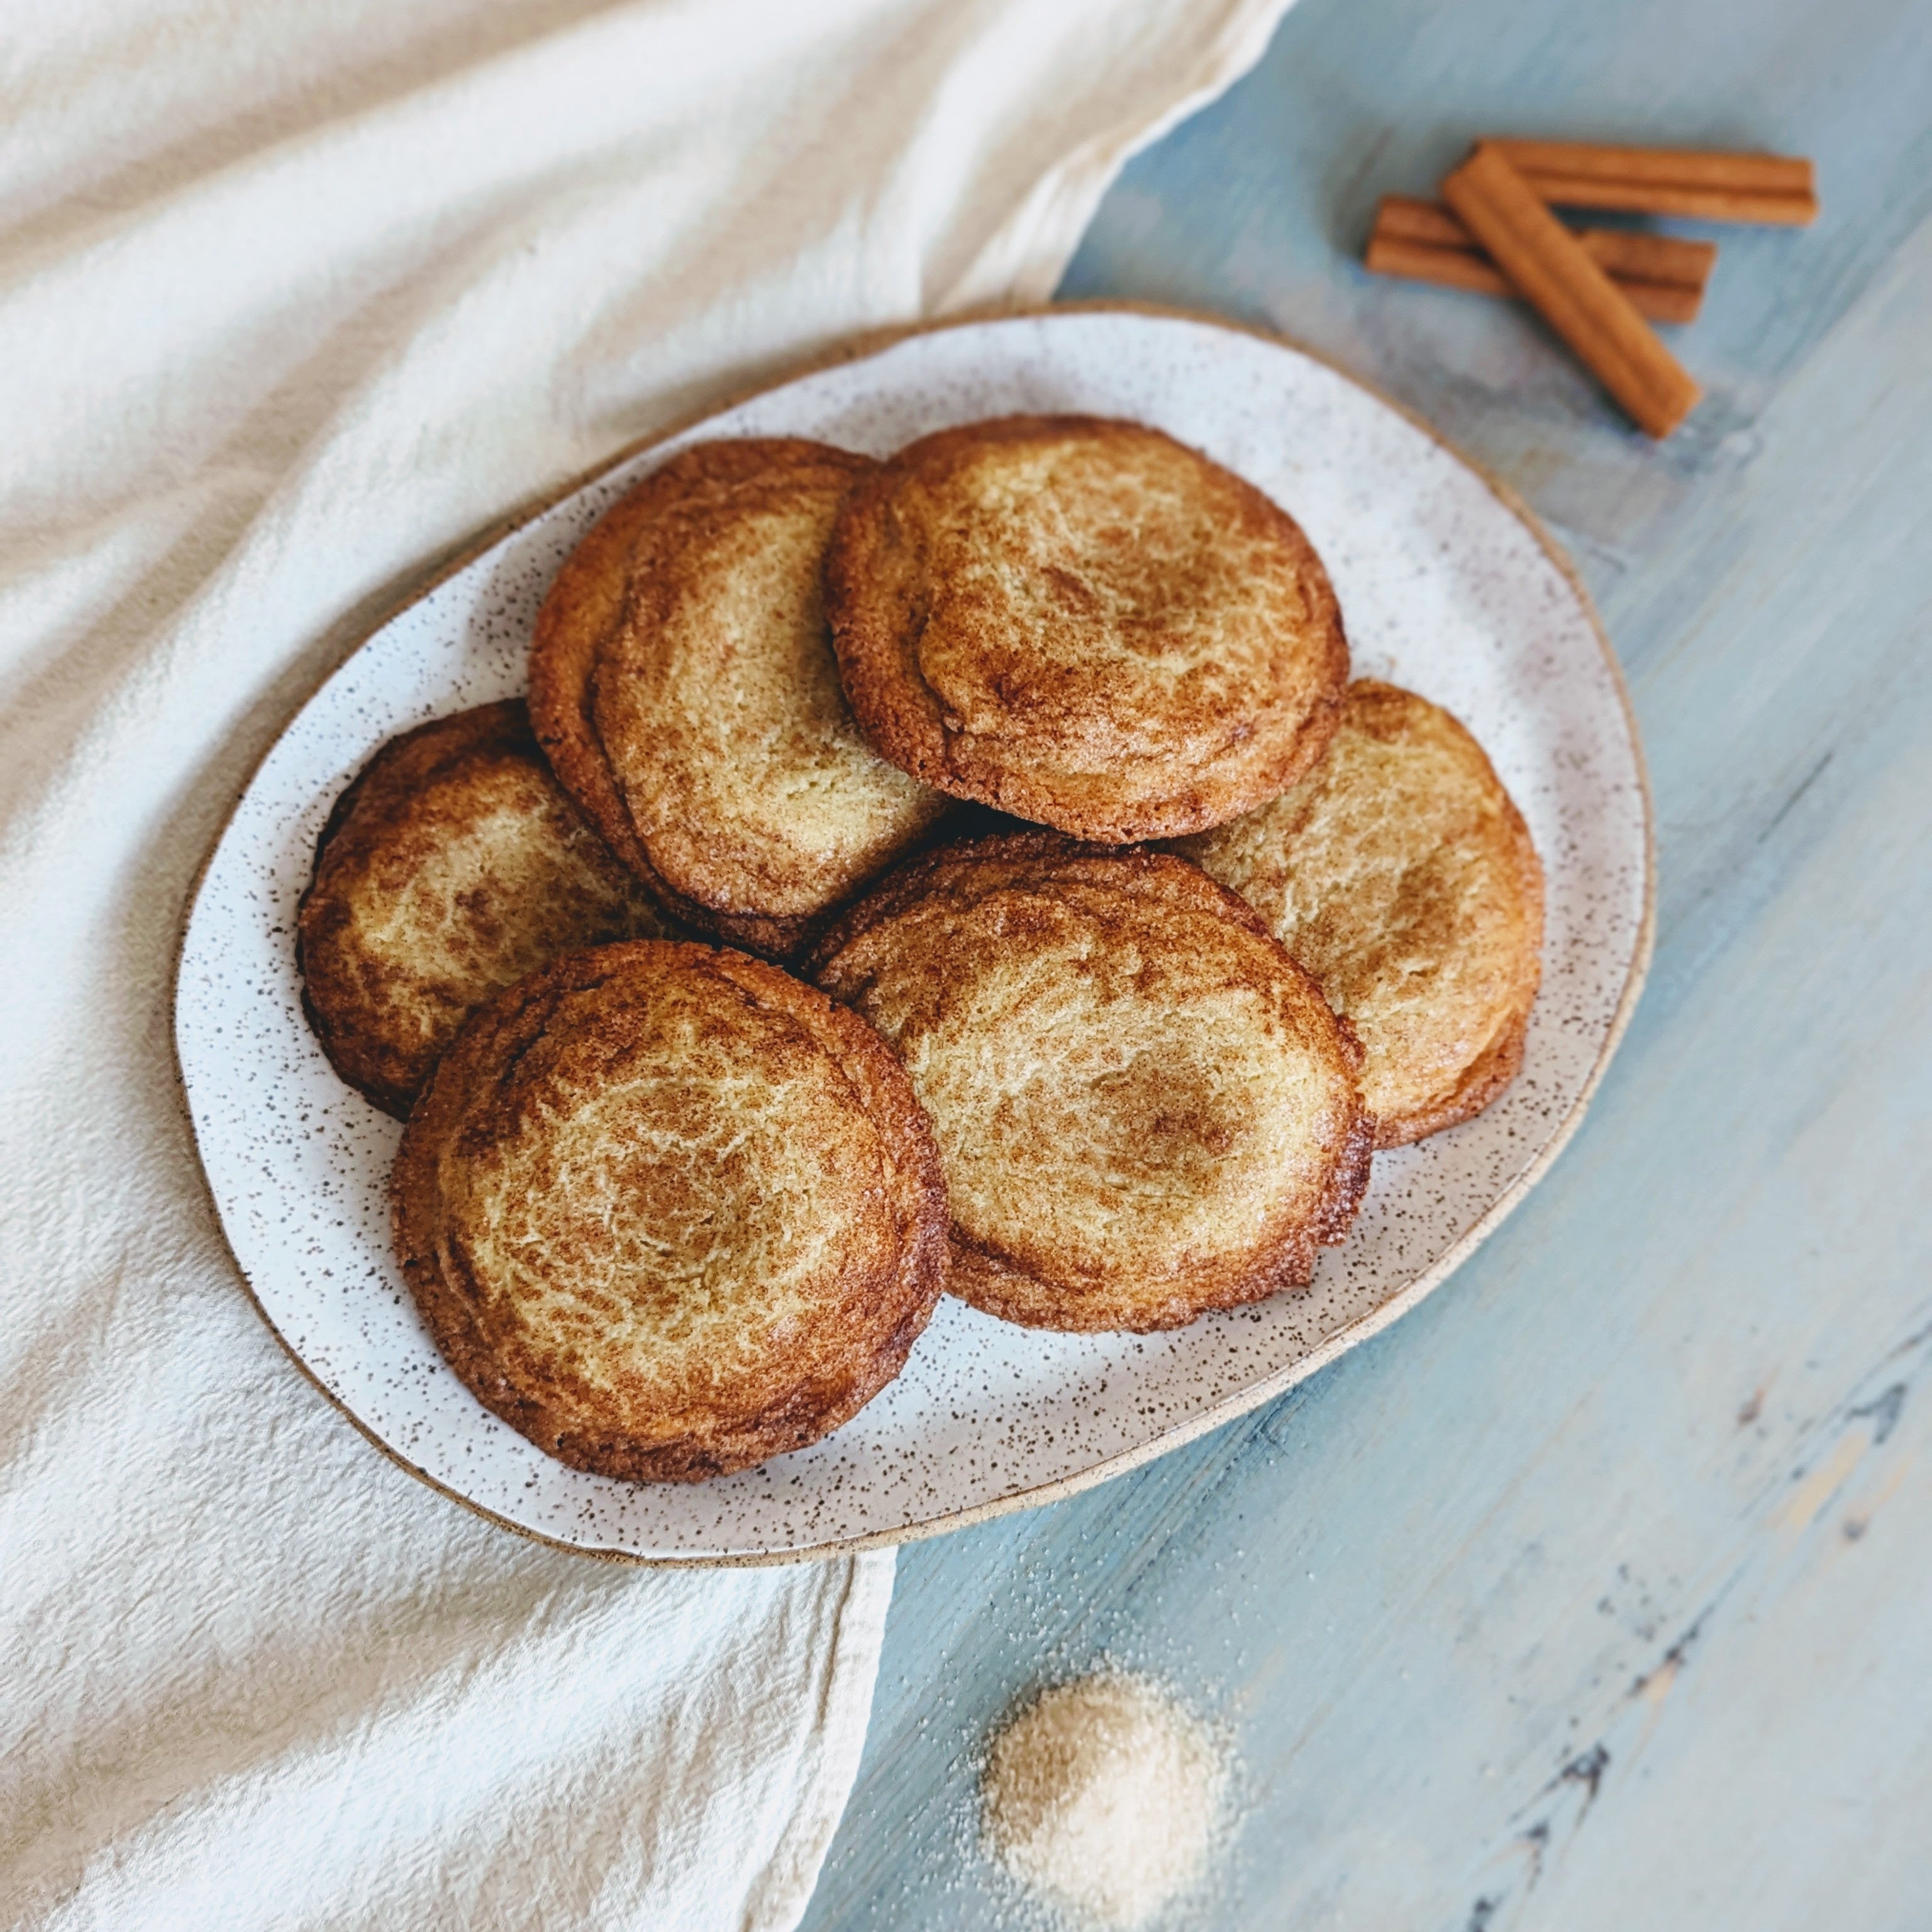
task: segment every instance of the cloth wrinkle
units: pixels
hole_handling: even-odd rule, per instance
[[[890,1551],[787,1568],[649,1571],[602,1564],[508,1534],[415,1480],[321,1400],[257,1317],[222,1240],[197,1163],[172,1056],[174,961],[196,873],[250,772],[321,676],[480,531],[654,431],[860,335],[965,306],[1043,297],[1125,154],[1256,59],[1284,0],[74,0],[14,13],[0,77],[0,402],[10,434],[0,509],[0,1186],[8,1315],[0,1345],[0,1924],[52,1931],[395,1932],[788,1932],[802,1915],[858,1767],[892,1579]]]

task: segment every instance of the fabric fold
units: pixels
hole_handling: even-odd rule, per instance
[[[1047,295],[1120,161],[1258,56],[1280,0],[412,0],[77,1],[16,14],[0,88],[0,393],[10,454],[0,490],[0,1168],[8,1314],[0,1353],[0,1920],[40,1928],[712,1928],[784,1932],[800,1915],[857,1767],[891,1585],[890,1553],[776,1570],[655,1573],[600,1564],[507,1534],[416,1481],[371,1448],[283,1357],[237,1281],[202,1184],[170,1049],[172,964],[194,878],[248,773],[304,697],[381,617],[477,531],[664,424],[860,333],[956,308]]]

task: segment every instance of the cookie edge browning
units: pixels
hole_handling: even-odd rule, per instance
[[[1409,1144],[1476,1117],[1500,1097],[1520,1072],[1534,1006],[1541,988],[1546,915],[1546,883],[1542,862],[1522,812],[1480,742],[1455,712],[1388,680],[1358,680],[1378,702],[1388,693],[1406,701],[1419,700],[1442,716],[1473,750],[1501,805],[1514,849],[1529,941],[1526,949],[1531,964],[1518,1009],[1492,1041],[1469,1065],[1454,1091],[1436,1104],[1378,1124],[1378,1146],[1386,1148]]]
[[[698,933],[773,960],[788,960],[823,927],[828,916],[790,916],[726,912],[691,898],[668,882],[653,865],[625,805],[592,717],[596,670],[602,650],[629,605],[631,560],[638,540],[661,514],[679,502],[690,479],[749,480],[787,463],[846,468],[856,483],[878,466],[873,458],[806,438],[782,436],[700,441],[676,452],[620,498],[567,556],[540,604],[528,658],[529,705],[536,737],[562,786],[620,860],[676,921]]]
[[[1480,740],[1453,712],[1424,698],[1420,700],[1445,717],[1474,751],[1501,804],[1514,849],[1529,940],[1526,950],[1531,963],[1519,1007],[1502,1030],[1469,1065],[1454,1091],[1434,1106],[1378,1122],[1377,1147],[1384,1149],[1410,1144],[1477,1117],[1501,1096],[1521,1072],[1533,1010],[1541,987],[1546,914],[1545,873],[1526,820]],[[1421,697],[1385,680],[1359,680],[1376,693],[1398,692],[1406,700]]]
[[[1530,968],[1516,1011],[1507,1015],[1501,1030],[1467,1066],[1454,1090],[1442,1099],[1408,1112],[1376,1117],[1376,1148],[1380,1151],[1412,1144],[1474,1118],[1498,1099],[1521,1070],[1531,1018],[1541,982],[1546,908],[1544,870],[1525,819],[1480,740],[1456,713],[1421,694],[1384,679],[1365,676],[1352,680],[1345,691],[1342,712],[1354,701],[1384,707],[1393,702],[1405,710],[1418,704],[1446,723],[1476,758],[1508,828],[1524,908]]]
[[[359,813],[372,814],[379,826],[461,759],[491,748],[527,756],[541,769],[548,769],[523,699],[512,698],[440,716],[385,741],[338,796],[316,842],[310,878],[298,904],[295,921],[295,952],[303,1013],[326,1058],[340,1079],[384,1112],[404,1121],[434,1072],[435,1061],[415,1081],[405,1081],[398,1071],[394,1054],[334,1022],[326,1010],[335,980],[315,956],[321,941],[340,925],[331,915],[339,910],[325,891],[325,873],[331,849]],[[572,810],[582,814],[560,783],[557,788]],[[596,827],[586,820],[585,830],[596,838]]]
[[[1098,862],[1111,868],[1130,865],[1136,884],[1179,884],[1203,914],[1223,917],[1271,948],[1300,989],[1333,1024],[1352,1105],[1352,1116],[1330,1165],[1326,1186],[1304,1223],[1221,1292],[1178,1303],[1162,1316],[1124,1323],[1117,1319],[1065,1320],[1041,1318],[1040,1304],[1058,1293],[961,1234],[948,1218],[950,1292],[980,1310],[1018,1325],[1063,1333],[1151,1333],[1186,1326],[1204,1316],[1309,1286],[1320,1247],[1342,1243],[1353,1224],[1370,1180],[1376,1125],[1362,1104],[1358,1079],[1363,1050],[1351,1024],[1328,1004],[1317,982],[1281,945],[1249,903],[1180,855],[1142,846],[1098,846],[1049,831],[999,834],[927,852],[903,863],[826,931],[806,962],[814,983],[848,945],[932,892],[949,868],[982,862],[1037,864],[1048,873],[1063,864]],[[1001,1286],[1017,1280],[1033,1285],[1034,1294],[1016,1297]]]
[[[857,482],[842,506],[826,555],[826,603],[843,686],[861,730],[884,757],[929,787],[1093,844],[1118,846],[1187,836],[1234,818],[1288,790],[1318,763],[1338,726],[1352,661],[1339,600],[1318,551],[1289,512],[1244,477],[1168,433],[1139,422],[1072,413],[1011,415],[940,429],[906,446]],[[990,786],[955,770],[938,702],[922,680],[905,674],[901,638],[878,622],[878,605],[867,596],[880,583],[878,526],[883,506],[896,487],[921,464],[949,459],[957,448],[1072,432],[1114,442],[1143,436],[1157,437],[1233,479],[1258,514],[1303,560],[1323,608],[1328,682],[1265,778],[1240,788],[1194,780],[1172,797],[1112,816],[1066,806],[1026,772],[1006,771]]]
[[[1502,1095],[1520,1071],[1527,1040],[1530,1014],[1526,1008],[1470,1065],[1455,1092],[1433,1106],[1412,1113],[1378,1120],[1376,1145],[1379,1151],[1412,1144],[1477,1117]]]
[[[848,1421],[899,1373],[946,1286],[948,1214],[938,1150],[929,1123],[896,1054],[862,1018],[772,963],[731,949],[686,940],[634,940],[567,953],[478,1009],[457,1036],[409,1118],[391,1174],[394,1241],[406,1286],[446,1364],[484,1407],[555,1460],[584,1472],[634,1482],[697,1482],[734,1473],[821,1439]],[[452,1132],[459,1130],[491,1046],[533,1004],[592,982],[642,951],[668,950],[719,974],[762,1004],[770,997],[842,1070],[909,1187],[914,1208],[895,1274],[904,1306],[838,1400],[806,1408],[796,1401],[702,1446],[688,1442],[644,1448],[625,1438],[545,1429],[543,1405],[514,1390],[496,1370],[460,1291],[448,1280],[439,1256],[437,1156]]]

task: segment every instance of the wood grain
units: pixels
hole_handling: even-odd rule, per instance
[[[1932,41],[1917,0],[1627,0],[1528,14],[1512,0],[1300,0],[1256,75],[1133,164],[1094,224],[1066,292],[1204,305],[1288,332],[1396,394],[1525,493],[1583,564],[1631,676],[1658,794],[1663,890],[1658,963],[1629,1040],[1584,1131],[1520,1215],[1414,1317],[1288,1397],[1102,1491],[904,1552],[865,1766],[808,1917],[806,1932],[962,1932],[998,1922],[1007,1897],[970,1850],[973,1754],[1012,1698],[1106,1654],[1164,1672],[1232,1731],[1244,1765],[1242,1817],[1222,1888],[1192,1922],[1226,1932],[1414,1928],[1423,1932],[1807,1932],[1840,1924],[1904,1931],[1925,1920],[1924,1797],[1932,1774],[1932,1242],[1922,1204],[1932,1104],[1932,895],[1922,830],[1932,812],[1932,683],[1923,670],[1932,572],[1922,526],[1932,487]],[[1695,340],[1707,403],[1662,446],[1631,430],[1561,346],[1512,304],[1413,301],[1352,260],[1382,188],[1436,178],[1484,124],[1549,126],[1555,101],[1577,132],[1811,153],[1828,173],[1833,218],[1814,231],[1729,234]]]

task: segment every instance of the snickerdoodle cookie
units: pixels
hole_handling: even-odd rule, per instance
[[[729,1472],[816,1440],[850,1418],[898,1372],[943,1288],[946,1258],[944,1190],[932,1134],[897,1059],[861,1018],[774,966],[740,952],[688,944],[640,941],[567,955],[482,1008],[444,1058],[406,1128],[392,1180],[398,1240],[406,1280],[444,1357],[482,1402],[550,1454],[576,1467],[632,1480],[690,1480]]]
[[[834,516],[848,488],[874,467],[866,458],[798,438],[700,442],[675,454],[618,502],[567,560],[540,610],[530,661],[531,710],[537,733],[562,783],[618,855],[686,925],[772,957],[785,957],[819,928],[826,914],[917,842],[946,802],[879,756],[859,734],[839,683],[821,596],[821,562]]]
[[[480,1002],[567,949],[670,930],[651,902],[564,796],[539,752],[521,701],[508,700],[434,720],[386,744],[338,800],[319,842],[314,877],[298,912],[297,947],[306,1011],[322,1046],[340,1076],[386,1111],[402,1118],[459,1024]]]
[[[1298,524],[1262,491],[1171,436],[1137,423],[1076,416],[1012,416],[929,434],[858,480],[840,512],[826,561],[826,596],[843,683],[862,728],[884,754],[926,784],[1091,840],[1118,842],[1190,833],[1240,814],[1283,790],[1316,761],[1332,730],[1349,662],[1339,608],[1322,562]]]
[[[811,963],[818,983],[861,1013],[892,1044],[934,1124],[950,1196],[952,1291],[989,1312],[1030,1325],[1066,1330],[1164,1328],[1309,1282],[1318,1247],[1345,1234],[1367,1180],[1372,1135],[1356,1088],[1359,1052],[1348,1028],[1244,903],[1173,854],[1084,847],[1051,834],[1022,833],[939,850],[893,873],[829,931]]]
[[[1451,714],[1413,693],[1381,682],[1360,680],[1349,687],[1339,730],[1322,763],[1289,792],[1252,813],[1178,847],[1246,900],[1354,1026],[1364,1047],[1362,1088],[1382,1147],[1409,1142],[1468,1118],[1493,1101],[1517,1072],[1540,976],[1543,908],[1542,871],[1523,820],[1478,742]]]

